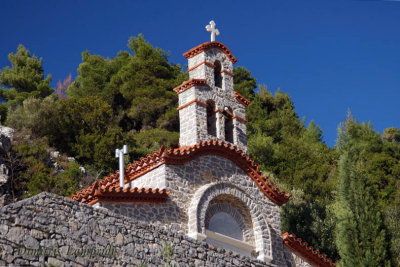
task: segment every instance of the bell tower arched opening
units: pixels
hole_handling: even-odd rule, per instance
[[[224,110],[223,115],[225,119],[225,139],[227,142],[234,143],[233,132],[234,128],[233,121],[233,113],[231,108],[227,107],[225,107]]]
[[[214,63],[215,66],[214,71],[214,83],[216,87],[222,88],[222,77],[221,72],[222,68],[221,63],[219,60],[216,60]]]

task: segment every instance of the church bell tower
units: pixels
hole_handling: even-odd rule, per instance
[[[211,41],[201,44],[182,55],[188,59],[189,80],[184,82],[173,90],[179,95],[180,140],[179,140],[180,146],[187,146],[194,145],[202,141],[207,141],[211,139],[222,141],[236,145],[240,150],[247,151],[246,127],[245,108],[251,103],[238,93],[234,91],[233,76],[233,65],[237,60],[226,46],[220,42],[215,41],[215,35],[219,35],[219,31],[215,27],[214,20],[205,28],[211,32]]]

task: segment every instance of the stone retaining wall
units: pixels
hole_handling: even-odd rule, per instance
[[[197,241],[168,229],[164,229],[117,214],[103,208],[97,208],[84,204],[51,193],[42,193],[36,196],[4,207],[0,209],[0,266],[6,265],[67,266],[165,266],[168,262],[180,266],[266,266],[265,262],[254,260],[220,248],[216,248],[203,242]]]

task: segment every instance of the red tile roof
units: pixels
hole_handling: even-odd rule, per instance
[[[165,189],[140,188],[131,188],[127,187],[121,188],[117,185],[113,184],[115,185],[110,185],[99,187],[95,190],[94,196],[96,199],[95,201],[124,202],[157,203],[165,203],[167,200],[170,192]]]
[[[236,100],[246,107],[252,102],[248,100],[244,97],[244,96],[235,91],[234,94]]]
[[[190,79],[192,80],[184,81],[182,84],[172,90],[175,92],[178,94],[179,94],[194,86],[202,86],[206,85],[206,80],[204,79]]]
[[[301,238],[296,238],[295,234],[284,233],[282,236],[284,244],[296,254],[301,257],[305,260],[313,265],[317,266],[330,267],[337,265],[329,258],[325,255],[320,253],[319,251],[314,249],[312,246],[308,246],[307,242],[303,242]]]
[[[188,59],[199,54],[204,51],[215,48],[220,50],[226,54],[226,55],[233,64],[237,62],[237,60],[226,46],[220,42],[216,41],[212,41],[214,42],[207,42],[199,45],[194,48],[191,49],[182,55]]]
[[[163,145],[160,150],[148,155],[140,160],[128,165],[125,171],[125,183],[130,182],[139,177],[163,164],[182,165],[200,156],[207,155],[217,155],[229,159],[239,167],[255,182],[257,186],[270,200],[281,206],[289,200],[290,195],[281,191],[266,177],[262,173],[259,169],[259,165],[254,162],[250,157],[241,150],[238,150],[236,146],[220,141],[210,140],[200,142],[195,145],[176,148],[166,149]],[[111,186],[116,187],[119,183],[119,173],[117,170],[114,174],[97,181],[92,185],[82,190],[71,196],[72,199],[90,204],[95,200],[96,189]]]

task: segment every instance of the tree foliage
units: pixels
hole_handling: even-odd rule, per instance
[[[248,108],[247,115],[249,122],[247,125],[248,137],[248,145],[250,154],[259,162],[264,170],[272,171],[278,178],[282,182],[293,188],[298,188],[303,190],[305,199],[310,200],[330,199],[334,181],[331,171],[335,163],[335,153],[322,142],[322,130],[312,122],[306,128],[294,110],[294,104],[292,103],[288,94],[282,93],[279,89],[274,95],[264,86],[260,86],[259,92],[255,96],[251,104]]]
[[[101,56],[91,54],[87,51],[82,53],[82,62],[77,70],[79,74],[75,81],[69,86],[69,79],[63,84],[58,85],[64,88],[68,86],[66,98],[60,91],[57,99],[54,94],[43,99],[30,97],[23,101],[20,106],[12,110],[7,122],[10,127],[26,131],[34,138],[46,138],[49,145],[68,155],[73,156],[80,162],[85,165],[96,168],[103,173],[110,172],[116,168],[116,161],[114,157],[115,148],[127,144],[130,148],[130,160],[135,160],[157,149],[162,145],[171,146],[177,143],[179,126],[178,113],[176,109],[177,95],[171,90],[188,77],[179,65],[169,63],[167,55],[160,49],[152,46],[140,35],[129,40],[128,46],[132,51],[121,51],[114,59],[105,59]]]
[[[255,88],[257,87],[257,83],[256,79],[252,76],[251,72],[245,68],[238,66],[240,67],[235,67],[233,71],[234,75],[234,90],[242,95],[246,98],[251,101],[254,99],[255,95]]]
[[[340,263],[341,266],[384,266],[388,264],[388,252],[382,214],[376,201],[379,197],[374,190],[375,175],[369,172],[368,164],[370,153],[379,149],[380,139],[368,124],[359,124],[350,117],[340,129],[338,143],[338,148],[341,153],[339,164],[339,171],[338,194],[335,202],[337,225],[335,230],[336,234],[336,244],[341,258]]]
[[[31,56],[30,51],[26,49],[23,45],[19,45],[16,53],[10,53],[8,57],[12,67],[5,67],[0,73],[0,97],[7,102],[2,104],[2,108],[0,108],[2,118],[0,119],[4,122],[6,118],[6,108],[20,104],[29,97],[43,98],[51,94],[53,90],[50,86],[51,76],[49,75],[44,79],[44,71],[42,67],[43,60],[39,59],[35,56]]]

